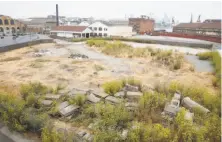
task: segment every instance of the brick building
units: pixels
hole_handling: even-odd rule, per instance
[[[133,27],[133,32],[140,33],[138,34],[150,33],[154,31],[154,22],[156,22],[152,19],[142,17],[140,18],[129,18],[129,25]]]
[[[195,35],[200,35],[217,36],[217,37],[221,36],[221,20],[213,19],[208,19],[206,20],[202,23],[181,23],[173,27],[173,32],[177,33],[181,33]]]

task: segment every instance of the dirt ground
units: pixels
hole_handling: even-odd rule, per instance
[[[47,44],[36,45],[31,47],[26,47],[19,49],[3,53],[0,53],[0,82],[1,86],[10,86],[13,88],[17,88],[21,83],[25,83],[37,81],[50,86],[54,87],[59,84],[65,85],[69,88],[90,89],[97,88],[97,86],[102,84],[107,81],[123,77],[127,77],[129,74],[122,73],[118,75],[112,73],[112,66],[109,66],[100,60],[88,59],[76,59],[68,58],[70,50],[66,49],[66,46],[71,47],[75,45],[65,45],[56,46],[56,43],[51,43]],[[195,85],[201,86],[214,90],[211,80],[212,74],[208,73],[200,72],[194,72],[189,69],[190,65],[185,62],[183,68],[176,71],[172,71],[165,67],[146,59],[130,59],[130,61],[126,62],[132,72],[130,76],[134,76],[143,82],[142,83],[152,88],[156,83],[161,82],[169,82],[173,80],[176,80],[184,84]],[[42,49],[49,49],[47,48],[63,49],[68,51],[63,54],[52,56],[48,56],[36,57],[32,55]],[[102,67],[102,69],[99,69],[94,66]]]

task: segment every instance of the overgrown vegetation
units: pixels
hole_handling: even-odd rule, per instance
[[[112,141],[119,142],[145,142],[149,141],[156,142],[170,141],[179,142],[216,142],[221,140],[221,131],[220,104],[221,104],[219,96],[212,94],[205,89],[194,86],[185,86],[176,82],[173,82],[168,85],[159,84],[154,92],[144,92],[144,95],[138,100],[138,106],[133,111],[129,111],[125,106],[125,102],[113,105],[102,101],[100,103],[92,104],[85,103],[85,95],[78,94],[71,98],[65,95],[60,101],[68,101],[69,103],[81,106],[81,112],[70,120],[65,120],[68,122],[73,122],[72,124],[76,126],[88,127],[89,123],[94,125],[90,128],[90,132],[93,133],[95,142],[108,142]],[[54,89],[48,87],[40,83],[30,83],[28,84],[22,84],[20,90],[21,98],[11,94],[0,92],[0,120],[3,122],[12,130],[23,132],[31,131],[40,135],[43,142],[58,142],[62,141],[67,142],[76,141],[80,141],[79,139],[75,139],[73,132],[70,133],[64,129],[59,131],[53,125],[48,114],[50,114],[53,118],[58,111],[58,102],[56,100],[48,110],[37,106],[32,104],[38,104],[40,98],[49,92],[55,92],[52,90],[59,90],[62,88],[60,84]],[[204,113],[197,108],[191,111],[195,113],[193,123],[192,121],[185,119],[186,108],[182,108],[176,116],[173,122],[167,127],[162,126],[161,112],[163,111],[166,101],[170,100],[172,95],[176,91],[181,93],[183,97],[188,96],[202,105],[211,110],[211,112],[207,114]],[[112,95],[121,89],[126,84],[137,86],[142,86],[140,81],[132,77],[112,81],[104,84],[103,86],[106,92]],[[121,133],[125,130],[129,131],[127,135],[124,139]]]
[[[68,99],[69,104],[74,104],[79,106],[83,106],[86,100],[86,98],[84,94],[79,94],[75,95],[75,96]]]
[[[184,97],[189,97],[201,104],[210,110],[214,112],[220,116],[220,112],[221,108],[220,107],[221,103],[220,94],[214,94],[210,92],[205,88],[198,86],[186,86],[181,84],[177,82],[172,82],[168,85],[160,84],[157,86],[155,88],[156,91],[166,94],[174,94],[174,93],[179,91]]]
[[[113,81],[107,82],[102,85],[103,88],[106,93],[110,95],[113,95],[119,91],[120,91],[121,88],[122,90],[124,83],[123,85],[123,81],[119,80],[115,80]]]
[[[221,58],[220,53],[216,51],[211,51],[213,52],[205,52],[197,54],[197,56],[198,56],[200,60],[211,60],[214,67],[215,73],[216,80],[214,77],[212,81],[212,82],[214,86],[216,86],[220,88],[221,86]]]
[[[153,49],[148,47],[146,48],[134,48],[131,46],[127,44],[123,43],[119,41],[107,42],[103,40],[87,40],[86,44],[87,43],[90,46],[94,46],[99,49],[102,53],[109,55],[118,57],[122,57],[133,58],[133,57],[144,58],[152,56],[154,60],[160,62],[160,63],[170,67],[172,69],[176,70],[181,68],[183,60],[183,56],[178,54],[173,54],[172,51],[168,51],[157,49]]]

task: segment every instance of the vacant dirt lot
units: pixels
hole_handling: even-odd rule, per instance
[[[211,80],[212,74],[206,73],[194,72],[190,70],[190,65],[185,62],[182,68],[173,72],[167,68],[148,59],[127,59],[119,58],[114,60],[102,54],[103,58],[94,58],[90,56],[94,51],[96,57],[101,54],[85,47],[85,44],[60,44],[52,43],[50,44],[43,44],[15,50],[4,53],[0,53],[0,81],[1,85],[8,85],[14,88],[18,86],[20,83],[24,83],[36,81],[42,82],[44,84],[54,87],[59,84],[65,85],[69,88],[91,89],[96,88],[104,82],[114,79],[130,76],[134,76],[142,81],[143,83],[152,88],[157,82],[169,82],[173,80],[179,81],[185,84],[194,85],[199,85],[214,90]],[[78,59],[68,58],[71,54],[78,53],[84,54],[90,58],[87,59]],[[43,49],[47,51],[40,57],[36,55]],[[81,53],[78,49],[84,49]],[[128,67],[121,70],[121,67]],[[91,53],[88,55],[88,51]]]

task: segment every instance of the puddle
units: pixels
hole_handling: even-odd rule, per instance
[[[197,56],[193,55],[186,55],[184,56],[187,61],[194,65],[195,71],[200,72],[213,72],[214,70],[213,66],[212,66],[210,61],[206,60],[199,60]]]

